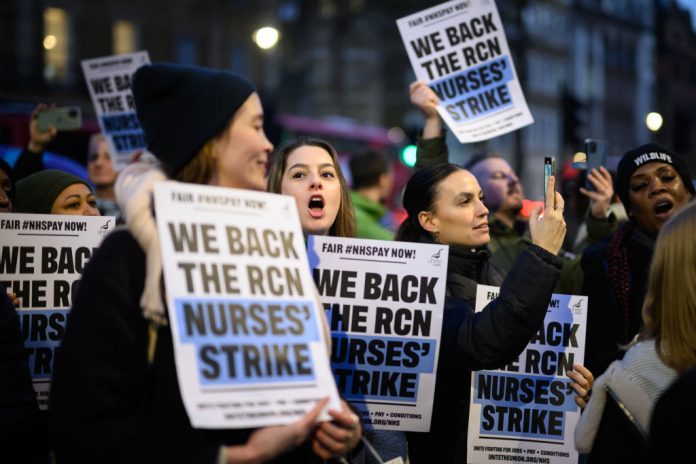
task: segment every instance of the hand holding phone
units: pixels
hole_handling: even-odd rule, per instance
[[[553,169],[554,161],[552,156],[545,159],[545,177],[547,180],[546,186],[545,207],[543,214],[541,214],[542,208],[540,207],[532,211],[530,215],[529,228],[533,243],[556,255],[561,248],[565,236],[566,226],[563,215],[564,211],[564,201],[561,195],[555,191],[555,178]]]
[[[555,176],[555,157],[551,156],[546,156],[544,159],[544,198],[546,203],[547,195],[547,189],[549,177]],[[555,198],[553,205],[544,204],[546,208],[555,208]]]
[[[589,138],[585,140],[586,163],[587,175],[584,188],[589,191],[593,191],[596,189],[589,179],[589,175],[593,169],[599,170],[600,167],[605,166],[607,162],[608,146],[607,142],[603,140]]]
[[[82,126],[82,118],[80,106],[71,106],[69,107],[62,107],[47,109],[38,113],[37,120],[37,126],[40,131],[47,131],[50,127],[54,127],[57,131],[64,131],[80,129]]]

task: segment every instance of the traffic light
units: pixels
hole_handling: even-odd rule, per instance
[[[413,144],[409,144],[402,148],[400,152],[400,158],[403,163],[407,166],[411,168],[415,166],[417,159],[417,146]]]
[[[574,149],[579,149],[583,141],[582,130],[584,122],[584,116],[585,108],[583,103],[569,91],[565,90],[562,97],[563,125],[563,140],[564,144],[569,145]]]

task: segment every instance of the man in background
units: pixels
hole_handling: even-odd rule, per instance
[[[350,169],[352,176],[352,186],[351,197],[355,211],[358,238],[389,240],[394,239],[394,233],[383,226],[381,222],[388,210],[386,203],[393,186],[394,176],[387,155],[374,151],[369,151],[354,155],[350,158]]]
[[[474,175],[480,184],[486,206],[490,212],[489,219],[491,262],[497,267],[507,273],[518,255],[532,243],[526,220],[519,217],[523,206],[523,193],[521,184],[518,177],[505,159],[495,153],[482,152],[474,155],[464,167]]]

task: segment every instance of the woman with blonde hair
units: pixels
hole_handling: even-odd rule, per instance
[[[654,406],[657,400],[674,381],[677,375],[696,364],[696,267],[696,204],[691,202],[663,225],[658,236],[650,269],[648,290],[642,309],[644,326],[638,339],[628,351],[623,359],[612,363],[604,374],[598,378],[593,387],[594,394],[578,424],[575,434],[575,446],[580,452],[589,454],[588,462],[641,462],[646,456],[647,434]]]
[[[696,203],[692,202],[665,225],[659,236],[650,270],[650,281],[642,312],[644,323],[643,335],[654,338],[657,352],[664,363],[680,373],[696,364]]]

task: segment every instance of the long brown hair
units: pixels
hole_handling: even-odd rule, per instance
[[[331,144],[323,140],[312,138],[300,138],[295,141],[287,143],[280,147],[274,155],[271,163],[267,185],[267,191],[273,193],[282,193],[282,180],[285,173],[287,160],[290,154],[297,149],[303,146],[312,146],[320,148],[326,151],[330,156],[338,178],[341,192],[340,197],[340,203],[336,218],[329,231],[329,236],[346,237],[355,237],[356,231],[356,226],[355,215],[347,184],[340,165],[336,151]]]
[[[654,337],[659,354],[665,363],[681,373],[696,364],[696,203],[692,202],[674,215],[662,228],[658,236],[650,269],[650,276],[647,293],[643,306],[644,335]]]
[[[215,168],[215,160],[213,157],[213,148],[216,142],[217,138],[213,138],[207,142],[199,151],[197,155],[193,158],[182,168],[178,172],[174,174],[173,178],[178,181],[199,184],[208,184],[213,175]]]

